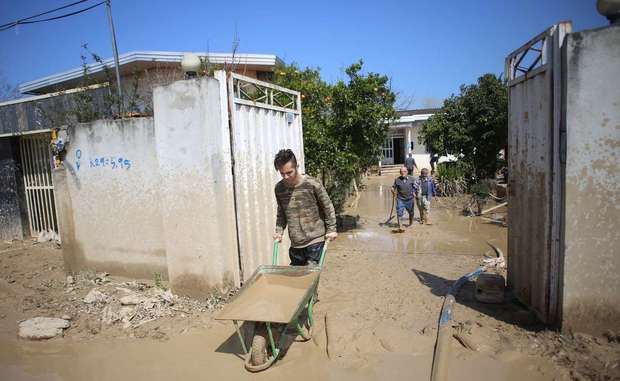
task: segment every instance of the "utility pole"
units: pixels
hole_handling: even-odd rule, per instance
[[[121,83],[119,67],[118,51],[116,42],[115,31],[112,17],[111,4],[111,0],[106,0],[106,6],[111,36],[113,52],[115,63],[116,75],[118,96],[119,98],[119,112],[122,112],[123,106],[123,101]]]

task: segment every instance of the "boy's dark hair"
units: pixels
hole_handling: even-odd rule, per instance
[[[274,162],[274,166],[276,170],[278,170],[288,162],[292,162],[295,167],[297,167],[297,162],[296,157],[292,150],[290,149],[282,149],[275,155]]]

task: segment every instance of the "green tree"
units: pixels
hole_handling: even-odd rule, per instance
[[[396,115],[394,109],[395,95],[389,87],[389,80],[386,76],[374,73],[362,74],[363,63],[361,60],[346,69],[348,80],[330,84],[321,79],[320,69],[316,68],[301,69],[295,64],[282,66],[276,69],[274,80],[276,84],[299,91],[301,95],[303,120],[306,172],[321,179],[338,211],[340,211],[349,192],[352,182],[356,178],[379,158],[388,127],[388,121]]]
[[[17,86],[12,85],[2,71],[0,71],[0,101],[7,101],[19,98],[20,96]]]
[[[485,74],[478,79],[476,84],[460,86],[460,95],[453,95],[445,100],[441,111],[430,118],[423,126],[421,130],[421,138],[430,151],[442,155],[451,154],[457,156],[464,167],[470,171],[471,175],[479,179],[492,177],[497,169],[503,164],[499,159],[500,150],[505,149],[507,145],[507,91],[506,87],[499,78],[492,74]]]

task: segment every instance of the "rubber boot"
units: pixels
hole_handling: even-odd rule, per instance
[[[409,226],[411,227],[413,225],[414,217],[412,213],[410,216],[409,214]]]
[[[421,208],[420,211],[420,224],[424,224],[426,218],[424,209]]]

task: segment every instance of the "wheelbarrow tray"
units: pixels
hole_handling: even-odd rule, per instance
[[[249,280],[245,283],[236,296],[232,298],[216,316],[215,319],[221,320],[267,322],[287,324],[297,317],[313,294],[319,280],[320,266],[285,266],[261,265],[255,272]]]

